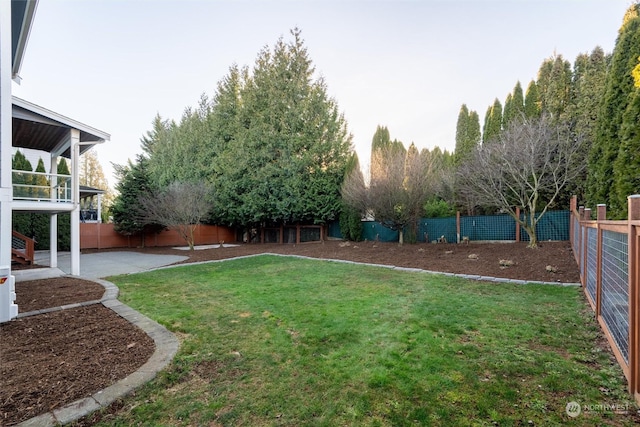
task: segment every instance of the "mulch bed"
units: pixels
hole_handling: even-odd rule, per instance
[[[9,426],[90,395],[129,375],[145,363],[154,351],[153,341],[142,331],[99,303],[88,306],[21,318],[0,325],[0,425]],[[169,254],[189,256],[188,262],[214,260],[267,252],[410,267],[438,271],[528,280],[559,282],[579,282],[579,273],[568,242],[542,242],[539,249],[528,249],[524,243],[482,244],[457,245],[453,244],[420,244],[399,246],[393,243],[328,241],[324,243],[311,243],[296,245],[256,244],[201,250],[191,252],[167,248],[147,248],[134,250],[154,254]],[[93,282],[65,277],[16,284],[17,302],[21,313],[79,302],[99,300],[105,289]],[[508,260],[513,264],[508,267],[501,266]]]

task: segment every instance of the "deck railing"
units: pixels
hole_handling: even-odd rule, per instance
[[[35,251],[35,240],[27,237],[20,233],[13,231],[12,234],[12,259],[20,263],[25,264],[31,264],[35,259],[34,255]]]
[[[25,171],[19,170],[12,170],[13,192],[13,200],[19,200],[36,201],[59,202],[68,203],[72,202],[71,180],[71,176],[67,175]]]
[[[570,238],[574,255],[579,268],[583,289],[596,317],[608,340],[629,384],[629,391],[640,404],[640,230],[640,196],[629,196],[628,203],[629,218],[620,222],[606,220],[606,205],[597,205],[597,219],[591,220],[591,209],[576,208],[576,197],[572,199],[571,211]]]

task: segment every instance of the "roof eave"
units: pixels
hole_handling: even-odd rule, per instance
[[[18,11],[14,22],[12,16],[12,24],[19,24],[19,28],[18,37],[14,54],[12,60],[12,79],[19,84],[21,80],[19,75],[22,63],[34,18],[38,2],[38,0],[21,0],[26,2],[24,12]],[[12,0],[12,4],[16,2],[16,0]],[[12,6],[12,12],[14,9]]]

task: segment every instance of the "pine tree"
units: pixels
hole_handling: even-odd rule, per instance
[[[320,223],[336,218],[341,209],[340,188],[343,180],[346,161],[351,150],[351,136],[347,131],[346,123],[334,100],[328,97],[326,84],[322,78],[314,79],[315,70],[298,29],[293,29],[293,41],[286,43],[281,37],[272,49],[265,48],[259,53],[251,74],[244,75],[239,96],[242,102],[234,144],[228,144],[217,160],[215,202],[219,220],[231,224],[248,227],[269,223],[313,222]]]
[[[163,227],[153,224],[149,224],[141,218],[141,207],[140,202],[142,198],[151,194],[156,189],[151,181],[150,174],[148,168],[148,159],[142,155],[138,155],[135,163],[129,161],[127,165],[114,165],[115,173],[118,179],[116,189],[119,193],[115,198],[111,210],[115,230],[124,235],[133,235],[144,232],[146,228],[153,228],[156,232]]]

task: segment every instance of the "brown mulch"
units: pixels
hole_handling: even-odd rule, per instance
[[[20,318],[0,325],[0,425],[12,425],[95,393],[132,373],[146,362],[154,350],[153,341],[142,331],[100,304]],[[324,243],[311,243],[296,245],[256,244],[201,250],[191,252],[167,248],[147,248],[133,250],[153,254],[189,255],[187,262],[194,262],[221,259],[267,252],[392,265],[438,271],[528,280],[560,282],[579,282],[579,273],[568,242],[543,242],[538,249],[528,249],[524,243],[478,244],[461,245],[449,244],[420,244],[399,246],[393,243],[328,241]],[[105,289],[93,282],[65,277],[16,284],[17,303],[21,313],[85,301],[100,300]],[[510,261],[512,265],[505,268],[500,261]]]

